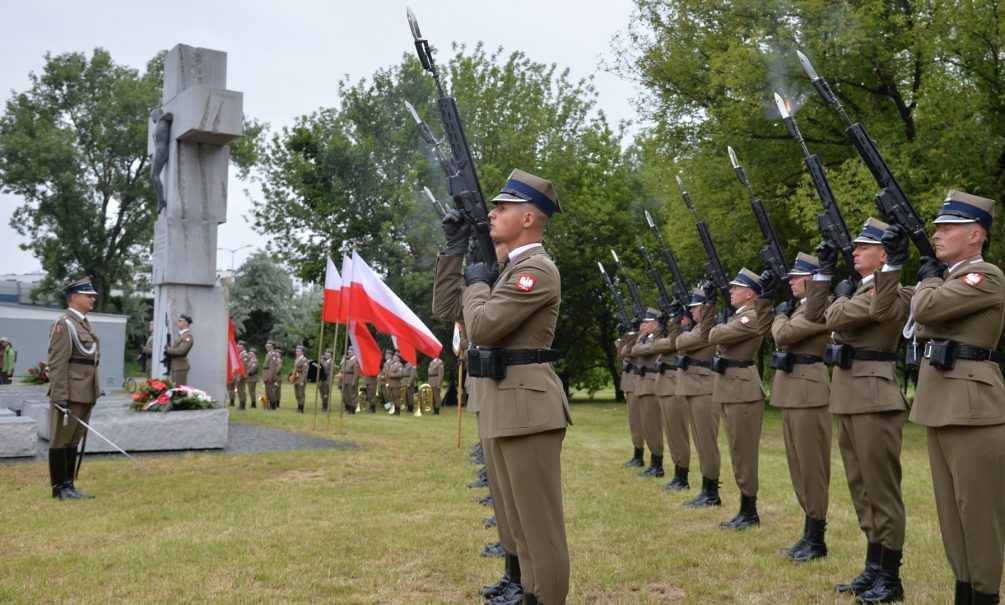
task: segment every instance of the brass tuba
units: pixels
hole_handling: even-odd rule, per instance
[[[267,409],[269,402],[266,396],[266,395],[263,394],[258,396],[258,402],[260,403],[262,410]]]
[[[414,414],[415,416],[419,416],[431,414],[433,411],[433,404],[432,387],[428,384],[422,384],[419,388],[416,397],[416,410]]]
[[[287,379],[290,384],[295,383],[299,376],[299,372],[295,369],[292,369],[288,374]]]

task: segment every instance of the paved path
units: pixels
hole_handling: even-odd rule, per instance
[[[353,443],[331,440],[295,432],[230,421],[228,431],[228,444],[223,450],[195,450],[200,452],[220,454],[238,454],[298,450],[345,449],[356,447]],[[39,438],[39,454],[34,458],[0,458],[0,464],[42,461],[48,459],[48,441]],[[194,450],[179,450],[159,452],[129,452],[135,456],[162,456],[182,454]],[[122,456],[116,453],[90,455],[93,456]],[[89,439],[99,439],[92,435]]]

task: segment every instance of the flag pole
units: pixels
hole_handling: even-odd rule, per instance
[[[312,424],[312,431],[317,429],[318,401],[320,386],[321,357],[324,344],[325,323],[326,324],[322,316],[321,327],[319,338],[319,346],[317,359],[318,363],[318,370],[316,376],[315,386],[314,405]]]
[[[325,418],[325,433],[329,432],[331,411],[333,406],[331,400],[332,385],[334,372],[334,365],[337,359],[337,344],[339,333],[340,324],[336,323],[335,333],[333,338],[331,347],[333,352],[333,359],[332,363],[333,369],[332,375],[328,375],[327,399],[329,403]],[[344,408],[344,400],[341,403]],[[341,296],[340,298],[340,306],[341,304]],[[341,362],[339,361],[339,365],[341,366]]]
[[[463,373],[463,365],[460,357],[458,357],[458,372],[457,405],[457,448],[461,447],[462,412],[462,407],[464,388],[462,379]]]
[[[343,351],[347,352],[349,338],[351,315],[351,304],[347,308],[346,326],[347,328],[344,338]],[[340,409],[338,430],[338,434],[344,434],[344,421],[345,403],[343,399]],[[347,298],[351,303],[353,277],[352,274],[349,278],[349,290]],[[353,258],[351,268],[353,275],[355,272],[355,259]],[[351,250],[355,253],[356,247],[354,243]],[[343,275],[343,281],[347,277]]]

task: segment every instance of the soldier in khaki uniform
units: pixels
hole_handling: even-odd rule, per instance
[[[495,206],[489,214],[491,237],[507,246],[509,261],[498,275],[494,264],[476,263],[466,268],[462,295],[464,324],[471,342],[478,344],[479,355],[493,357],[492,362],[469,368],[472,374],[488,374],[478,385],[481,425],[489,442],[500,483],[499,488],[516,542],[526,603],[550,605],[564,604],[569,588],[569,565],[561,487],[561,448],[571,417],[562,384],[551,363],[561,356],[552,346],[561,300],[559,271],[541,244],[545,227],[560,206],[552,183],[516,169],[498,196],[493,199]],[[504,364],[505,376],[493,371],[496,360]]]
[[[143,358],[143,367],[144,373],[148,378],[151,377],[151,372],[153,352],[153,341],[154,323],[150,321],[148,325],[149,336],[141,351]]]
[[[409,362],[405,361],[402,365],[402,386],[405,393],[404,404],[409,413],[414,412],[414,388],[416,376],[414,375],[416,367]]]
[[[690,316],[685,315],[681,321],[682,333],[676,339],[677,355],[676,396],[683,398],[690,413],[690,424],[698,455],[702,479],[702,489],[697,497],[685,503],[687,507],[695,508],[722,505],[719,493],[720,456],[718,445],[719,420],[722,406],[712,400],[713,386],[713,376],[711,365],[716,346],[708,342],[708,334],[714,322],[715,308],[715,288],[709,284],[703,289],[694,287],[689,305]]]
[[[721,404],[734,475],[740,494],[740,510],[730,521],[720,523],[721,528],[735,530],[742,530],[759,524],[756,502],[758,490],[759,446],[764,408],[764,389],[754,359],[763,340],[754,303],[762,291],[759,275],[742,267],[734,280],[730,282],[730,302],[735,311],[726,324],[711,326],[708,336],[709,343],[717,345],[717,353],[713,361],[714,379],[712,401]]]
[[[934,239],[937,259],[923,257],[911,308],[916,325],[914,337],[923,345],[916,395],[909,419],[928,427],[928,448],[936,504],[945,551],[956,580],[954,604],[982,605],[998,603],[1005,548],[1005,414],[1005,390],[1000,363],[1005,362],[1005,355],[995,352],[1005,317],[1005,278],[1000,268],[985,261],[980,254],[992,227],[995,201],[958,191],[949,191],[937,218]],[[872,307],[879,314],[886,306],[899,306],[902,296],[900,271],[879,272]],[[903,263],[907,257],[908,238],[905,230],[892,225],[883,237],[891,267]]]
[[[343,361],[340,367],[341,397],[347,413],[355,413],[358,395],[359,373],[358,361],[351,346],[347,349],[346,357]]]
[[[318,387],[322,404],[322,412],[327,412],[328,410],[330,393],[334,367],[333,355],[331,349],[326,349],[319,365],[319,370]],[[347,409],[348,413],[355,413],[355,407],[351,411]]]
[[[389,398],[389,403],[394,415],[400,415],[401,407],[402,403],[401,398],[403,372],[404,368],[400,360],[400,354],[396,351],[392,356],[391,361],[385,365],[385,378],[387,382],[387,390]]]
[[[246,376],[234,371],[233,376],[234,386],[238,397],[240,410],[246,409],[246,395],[245,388]],[[246,375],[247,372],[246,362],[247,356],[246,343],[242,340],[237,342],[237,348],[242,367],[243,367]],[[230,402],[233,404],[233,397]]]
[[[663,477],[665,473],[663,467],[663,443],[662,438],[663,424],[659,398],[656,393],[656,360],[659,354],[652,349],[660,328],[658,320],[659,310],[648,309],[639,329],[637,340],[631,349],[631,355],[635,362],[634,372],[636,378],[634,391],[640,411],[643,433],[650,452],[651,464],[640,476],[647,477]]]
[[[268,410],[274,410],[280,408],[281,387],[280,389],[281,372],[283,364],[281,354],[275,347],[273,341],[266,341],[266,354],[264,360],[264,374],[263,379],[266,392],[266,396],[269,402]]]
[[[257,408],[257,403],[256,394],[260,368],[256,348],[252,347],[247,352],[244,359],[246,374],[245,384],[248,398],[251,408]]]
[[[463,405],[462,398],[467,398],[467,410],[476,415],[484,462],[500,545],[504,553],[504,574],[495,584],[483,586],[480,592],[493,605],[515,605],[521,602],[523,595],[522,573],[515,540],[506,509],[506,502],[500,491],[500,482],[505,479],[499,474],[493,459],[493,451],[479,412],[479,398],[476,387],[479,382],[493,379],[467,375],[458,391],[458,406]],[[468,250],[469,229],[457,211],[451,211],[443,221],[448,246],[437,258],[434,282],[432,311],[436,316],[455,323],[457,334],[454,353],[458,355],[458,364],[464,365],[469,343],[463,324],[462,294],[464,286],[462,269],[464,253]],[[495,249],[500,269],[504,268],[508,258],[507,247],[495,241]]]
[[[293,382],[295,395],[297,403],[297,408],[296,413],[304,413],[306,387],[309,370],[309,361],[304,354],[304,346],[298,345],[295,349],[294,373],[295,377]]]
[[[365,390],[368,406],[368,413],[372,414],[376,412],[378,377],[376,376],[365,375],[363,378],[363,386]]]
[[[682,333],[681,320],[684,313],[682,306],[675,302],[676,309],[672,309],[665,333],[653,342],[652,351],[658,355],[656,361],[656,393],[660,403],[662,420],[668,447],[675,467],[674,478],[663,488],[677,491],[689,488],[688,476],[690,461],[690,441],[688,431],[690,416],[686,398],[676,396],[676,339]]]
[[[773,272],[762,273],[761,280],[763,292],[756,303],[761,331],[770,330],[778,350],[772,354],[771,366],[775,370],[770,403],[782,410],[782,428],[790,477],[796,497],[805,515],[803,537],[783,552],[792,561],[803,562],[827,556],[825,532],[828,507],[832,433],[832,418],[828,409],[830,393],[828,372],[823,362],[824,348],[830,341],[830,333],[824,321],[813,322],[807,319],[805,301],[806,281],[820,267],[816,257],[799,252],[788,274],[789,284],[796,302],[783,301],[777,308],[772,308],[776,279]]]
[[[101,395],[98,372],[100,354],[98,337],[85,315],[94,309],[97,293],[87,276],[69,284],[62,292],[67,300],[67,311],[58,318],[51,331],[47,362],[49,370],[50,426],[49,466],[52,498],[67,499],[91,498],[91,496],[77,491],[74,484],[79,444],[88,430],[76,420],[88,423],[97,398]]]
[[[427,382],[430,386],[432,395],[434,415],[438,415],[441,401],[441,390],[445,371],[443,362],[438,356],[430,361],[427,371]]]
[[[193,322],[191,316],[184,314],[179,314],[176,325],[179,330],[179,334],[173,345],[166,347],[165,352],[170,358],[170,369],[171,379],[175,384],[182,385],[187,384],[187,378],[190,367],[187,356],[194,343],[190,327]]]
[[[644,467],[644,439],[641,412],[635,391],[637,382],[634,360],[631,355],[631,351],[638,337],[637,329],[621,335],[615,343],[618,358],[622,360],[622,374],[619,387],[625,393],[628,421],[633,451],[633,457],[624,463],[624,467]]]
[[[895,353],[908,311],[909,297],[885,309],[889,319],[878,320],[869,314],[875,290],[875,272],[884,267],[886,256],[881,240],[886,224],[870,217],[854,242],[854,269],[862,279],[858,287],[846,280],[834,287],[834,301],[827,305],[830,278],[834,272],[837,256],[836,246],[828,241],[821,242],[816,251],[821,268],[807,284],[806,318],[817,323],[825,318],[834,342],[825,353],[825,361],[833,363],[829,409],[837,420],[839,445],[850,491],[861,528],[867,539],[865,570],[850,582],[836,587],[839,592],[855,594],[863,602],[891,602],[904,599],[899,570],[905,534],[905,514],[900,484],[902,475],[900,457],[907,402],[900,388],[895,366]]]

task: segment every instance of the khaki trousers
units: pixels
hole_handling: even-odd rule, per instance
[[[506,501],[501,490],[500,483],[502,479],[494,462],[493,455],[492,439],[481,438],[483,457],[490,494],[500,542],[505,552],[512,555],[517,556],[517,546],[514,538],[506,508]],[[476,424],[480,422],[480,414],[476,413]],[[479,426],[479,435],[481,431]]]
[[[907,416],[906,411],[895,411],[863,414],[834,414],[838,420],[840,449],[851,496],[861,528],[870,543],[878,543],[891,550],[903,550],[905,530],[905,513],[901,490],[902,470],[900,460],[903,426]]]
[[[298,406],[303,406],[305,403],[305,397],[306,385],[299,383],[294,383],[294,388],[296,401]]]
[[[628,418],[631,441],[634,448],[640,450],[644,449],[644,442],[642,426],[642,418],[641,409],[637,397],[634,392],[626,392]]]
[[[441,387],[439,386],[431,387],[434,409],[439,409],[441,402]]]
[[[759,447],[764,407],[763,399],[752,402],[732,403],[722,403],[722,409],[735,480],[741,494],[747,496],[756,497],[758,492]]]
[[[722,408],[721,404],[713,402],[711,393],[705,395],[683,396],[690,413],[690,423],[699,459],[699,463],[702,476],[711,479],[718,479],[720,474],[721,459],[717,441],[719,428],[719,419]]]
[[[171,380],[177,385],[187,385],[187,378],[189,370],[185,369],[186,370],[177,370],[171,372]]]
[[[659,399],[657,395],[653,394],[637,395],[638,405],[640,409],[642,418],[642,425],[645,441],[649,449],[650,455],[663,456],[663,440],[662,436],[663,428],[663,422]]]
[[[827,406],[808,408],[782,408],[783,423],[782,427],[790,476],[797,501],[806,515],[817,520],[826,520],[828,508],[832,433],[832,418]]]
[[[1005,545],[1005,424],[985,426],[963,426],[929,427],[928,432],[928,449],[940,527],[946,555],[957,579],[971,583],[980,592],[997,594],[1001,583]]]
[[[322,406],[327,409],[330,395],[330,383],[322,381],[318,383],[318,389]]]
[[[246,380],[243,379],[239,380],[235,380],[235,385],[239,402],[243,406],[245,406],[247,402],[246,398],[245,385]]]
[[[565,428],[535,434],[491,439],[489,445],[500,482],[500,488],[519,557],[524,591],[535,595],[542,604],[564,604],[569,590],[570,566],[563,511],[561,483],[561,452]]]
[[[364,383],[366,390],[366,395],[369,406],[375,406],[377,399],[377,386],[375,378],[374,380],[365,380]]]
[[[690,419],[689,407],[685,396],[659,396],[663,423],[668,447],[674,465],[684,468],[689,468],[690,462],[690,442],[688,430]]]
[[[50,403],[50,435],[49,448],[63,448],[78,445],[88,430],[72,416],[68,417],[57,410],[55,404]],[[95,404],[91,403],[81,403],[69,401],[66,406],[74,416],[90,424],[90,416]],[[66,425],[62,424],[66,419]]]
[[[247,396],[249,401],[251,405],[256,405],[257,377],[253,379],[249,378],[245,382],[247,392]]]

